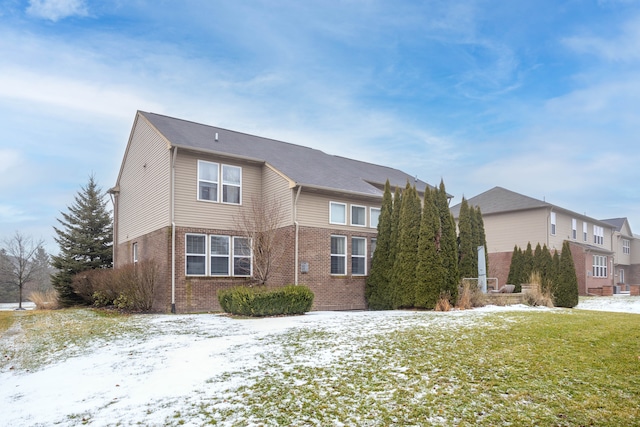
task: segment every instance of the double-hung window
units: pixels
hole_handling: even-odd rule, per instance
[[[250,241],[248,238],[242,237],[233,237],[233,276],[251,276],[252,272],[251,270],[252,264],[252,251]]]
[[[362,206],[355,205],[351,205],[351,225],[358,226],[362,226],[362,227],[366,226],[366,207]]]
[[[218,200],[219,167],[218,163],[211,162],[200,160],[198,160],[198,200],[204,200],[217,202]]]
[[[555,235],[556,233],[556,214],[555,212],[551,212],[550,217],[551,231],[551,235]]]
[[[588,227],[587,222],[583,222],[583,241],[586,242],[588,241]]]
[[[241,168],[236,166],[222,165],[222,203],[241,204]]]
[[[230,250],[230,240],[229,236],[224,236],[212,235],[210,238],[210,254],[211,276],[229,276]]]
[[[576,219],[572,219],[572,239],[575,240],[577,239],[577,221]]]
[[[366,238],[356,237],[352,237],[352,268],[351,275],[366,275],[366,265],[367,261],[366,254],[366,245],[367,243]]]
[[[599,245],[603,245],[604,243],[604,228],[599,226],[594,225],[593,229],[594,235],[594,243]]]
[[[379,220],[381,209],[377,208],[370,208],[370,223],[369,223],[371,228],[377,228]]]
[[[607,257],[605,256],[593,255],[593,276],[599,278],[607,278]]]
[[[186,275],[206,275],[206,235],[194,234],[186,234]]]
[[[630,254],[630,240],[626,239],[622,239],[623,249],[623,254]]]
[[[342,203],[334,202],[330,202],[330,223],[333,224],[346,225],[346,204]]]
[[[330,271],[332,275],[346,275],[346,236],[331,236],[331,269]]]
[[[236,204],[241,204],[242,171],[241,167],[215,163],[198,159],[198,200],[217,202],[221,200],[223,203]]]

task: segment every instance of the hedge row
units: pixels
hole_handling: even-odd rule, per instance
[[[225,312],[237,315],[253,316],[258,317],[266,316],[303,314],[311,309],[314,297],[314,295],[308,287],[303,286],[291,285],[281,288],[267,290],[266,287],[238,287],[218,292],[218,299],[222,308]]]

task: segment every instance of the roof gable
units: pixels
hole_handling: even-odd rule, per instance
[[[404,187],[409,180],[421,192],[429,185],[397,169],[327,154],[319,150],[271,139],[256,136],[152,113],[138,111],[143,116],[174,146],[192,150],[253,160],[268,163],[298,185],[366,195],[382,196],[381,187],[388,178],[392,187],[398,186]]]
[[[501,187],[496,187],[467,200],[469,206],[479,206],[483,215],[523,210],[553,207],[549,203],[514,192]],[[450,209],[455,218],[458,218],[461,204],[457,204]]]

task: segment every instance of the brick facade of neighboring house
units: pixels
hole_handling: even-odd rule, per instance
[[[388,179],[392,186],[403,187],[410,180],[421,194],[428,185],[399,170],[331,155],[309,148],[146,112],[137,112],[116,184],[110,191],[114,201],[114,263],[116,268],[135,262],[154,260],[161,269],[153,307],[159,312],[188,312],[220,311],[217,291],[238,285],[252,286],[257,283],[254,276],[255,256],[245,249],[252,243],[238,224],[243,216],[273,204],[279,207],[275,229],[278,243],[273,267],[265,284],[271,288],[291,284],[307,285],[315,294],[313,310],[337,310],[366,309],[365,282],[369,272],[384,184]]]

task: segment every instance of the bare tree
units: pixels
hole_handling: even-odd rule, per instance
[[[18,309],[22,311],[22,295],[24,285],[28,283],[34,278],[41,267],[36,260],[37,255],[43,244],[42,239],[36,242],[30,237],[25,236],[19,232],[17,230],[12,238],[3,239],[3,251],[5,255],[5,262],[0,264],[3,275],[8,281],[19,289],[19,305]]]
[[[236,227],[245,238],[249,239],[251,245],[253,258],[253,272],[252,277],[260,284],[266,283],[273,267],[279,262],[284,253],[285,246],[277,241],[277,233],[284,221],[284,213],[280,201],[275,198],[265,199],[253,197],[247,209],[243,209],[235,219]]]

